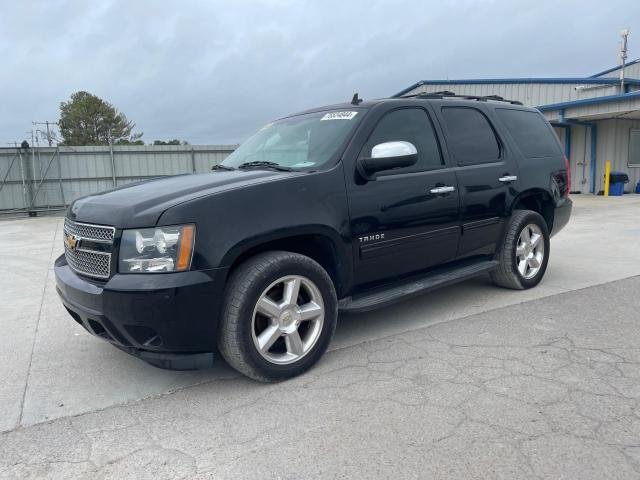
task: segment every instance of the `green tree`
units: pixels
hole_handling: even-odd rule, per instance
[[[59,126],[64,145],[79,145],[138,144],[144,144],[141,138],[143,133],[132,133],[135,124],[127,119],[125,115],[109,103],[90,93],[83,91],[72,93],[70,101],[60,103],[60,113]]]

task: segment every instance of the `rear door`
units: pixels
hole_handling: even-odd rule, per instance
[[[519,190],[518,168],[514,153],[499,136],[492,120],[493,112],[483,106],[455,105],[441,101],[436,108],[444,130],[449,155],[454,163],[461,197],[460,219],[462,228],[457,258],[462,258],[477,255],[493,254],[501,237],[504,220],[507,216],[508,209]]]
[[[568,195],[567,175],[564,152],[551,126],[539,111],[516,108],[508,108],[496,107],[495,112],[499,121],[504,125],[503,129],[513,140],[514,149],[520,153],[518,163],[520,174],[520,185],[523,192],[532,189],[550,189],[549,193],[555,197]]]
[[[370,157],[373,146],[390,141],[407,141],[412,143],[418,151],[418,162],[412,166],[378,173],[374,181],[366,181],[359,176],[354,165],[351,179],[347,180],[353,240],[355,275],[357,285],[368,284],[438,265],[454,259],[456,254],[459,235],[458,211],[459,207],[458,189],[454,170],[445,164],[430,112],[421,106],[390,108],[383,106],[370,114],[366,129],[362,134],[359,156]]]

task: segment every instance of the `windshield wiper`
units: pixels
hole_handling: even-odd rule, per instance
[[[220,170],[229,171],[236,170],[232,167],[221,164],[216,164],[211,167],[211,170]]]
[[[275,162],[265,161],[252,161],[246,162],[238,165],[237,169],[246,169],[256,167],[272,168],[272,169],[280,171],[285,171],[289,172],[294,170],[293,169],[279,164]]]

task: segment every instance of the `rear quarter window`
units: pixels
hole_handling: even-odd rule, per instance
[[[448,134],[449,147],[455,159],[459,165],[469,165],[494,162],[499,161],[501,154],[500,145],[493,129],[485,115],[476,109],[468,107],[443,107],[441,110]]]
[[[527,158],[531,158],[548,157],[562,155],[556,136],[540,113],[528,111],[513,109],[496,108],[496,113],[511,135],[517,144],[523,155]]]

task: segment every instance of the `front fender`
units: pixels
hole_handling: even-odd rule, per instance
[[[351,240],[345,183],[341,163],[329,170],[309,173],[305,175],[297,174],[279,181],[256,184],[185,202],[168,209],[160,218],[159,225],[170,225],[186,223],[196,223],[196,237],[192,269],[205,269],[227,267],[247,251],[261,244],[304,235],[319,235],[329,239],[338,253],[338,257],[350,271],[348,276],[351,277]]]

